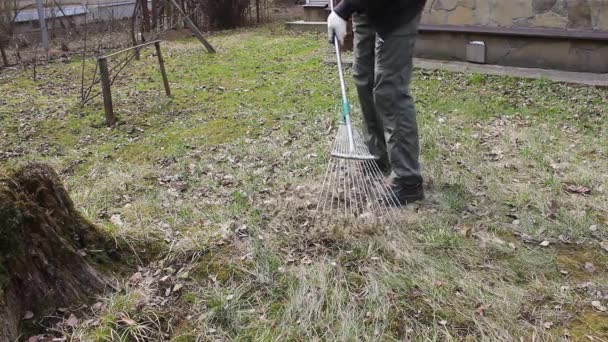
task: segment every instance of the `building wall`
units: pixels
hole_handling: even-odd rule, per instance
[[[533,27],[608,31],[608,0],[428,0],[423,16],[423,23],[432,24],[469,25],[500,27]]]
[[[57,3],[62,6],[79,5],[85,5],[92,6],[109,4],[123,2],[126,0],[85,0],[81,1],[77,0],[57,0]],[[36,0],[17,0],[18,8],[29,7],[36,7]],[[49,5],[54,5],[55,1],[42,1]]]

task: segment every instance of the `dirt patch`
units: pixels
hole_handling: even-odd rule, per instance
[[[595,341],[601,339],[605,340],[608,339],[608,313],[592,312],[583,312],[578,317],[571,321],[567,328],[568,334],[574,341],[585,341],[583,340]]]
[[[561,245],[556,249],[557,256],[556,260],[559,271],[573,281],[580,282],[590,281],[595,276],[599,274],[606,274],[608,262],[608,255],[597,248],[586,246]]]

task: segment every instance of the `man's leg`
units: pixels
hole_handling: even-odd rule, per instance
[[[413,71],[413,53],[419,19],[414,20],[389,34],[379,34],[376,47],[376,62],[374,95],[375,99],[376,111],[383,121],[385,138],[392,170],[391,178],[396,186],[422,191],[421,184],[423,180],[421,175],[419,159],[419,141],[417,121],[413,98],[410,94],[410,82]],[[416,195],[411,199],[416,200]]]
[[[382,168],[388,168],[388,158],[384,136],[384,130],[381,118],[377,114],[374,101],[374,83],[375,75],[374,71],[375,59],[376,31],[372,28],[366,15],[364,14],[355,14],[353,17],[354,41],[354,60],[353,73],[362,112],[364,127],[364,138],[372,154],[380,159],[379,162]]]

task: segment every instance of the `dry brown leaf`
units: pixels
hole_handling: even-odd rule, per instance
[[[75,327],[79,322],[78,318],[73,314],[70,314],[69,318],[65,321],[65,325],[69,327]]]
[[[133,284],[136,284],[143,280],[143,276],[142,276],[141,272],[137,272],[131,276],[129,281]]]
[[[460,234],[466,238],[471,238],[474,229],[472,226],[466,225],[461,226],[459,229]]]
[[[123,227],[124,225],[124,224],[121,218],[121,215],[117,214],[111,216],[110,221],[112,223],[116,226],[119,227]]]
[[[117,322],[124,324],[128,326],[136,326],[137,324],[137,322],[130,318],[126,316],[124,316]]]
[[[551,219],[556,219],[558,211],[559,211],[559,207],[556,201],[554,200],[552,200],[549,205],[548,210],[547,217]]]
[[[607,253],[608,251],[608,240],[600,242],[600,247],[606,251]]]
[[[575,194],[586,196],[591,195],[592,191],[590,188],[584,186],[572,185],[568,185],[565,187],[565,191],[570,193]]]
[[[584,266],[585,270],[590,273],[594,273],[596,270],[596,268],[593,263],[590,262],[586,262]]]
[[[301,263],[305,265],[309,265],[312,264],[312,260],[307,256],[306,255],[303,259],[302,257]]]
[[[608,309],[599,301],[594,301],[591,303],[593,307],[597,310],[601,312],[606,312]]]

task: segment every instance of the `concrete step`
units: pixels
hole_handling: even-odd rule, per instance
[[[286,22],[286,28],[290,30],[299,31],[309,31],[318,32],[322,33],[327,32],[327,22],[319,22],[299,21],[292,22]]]

